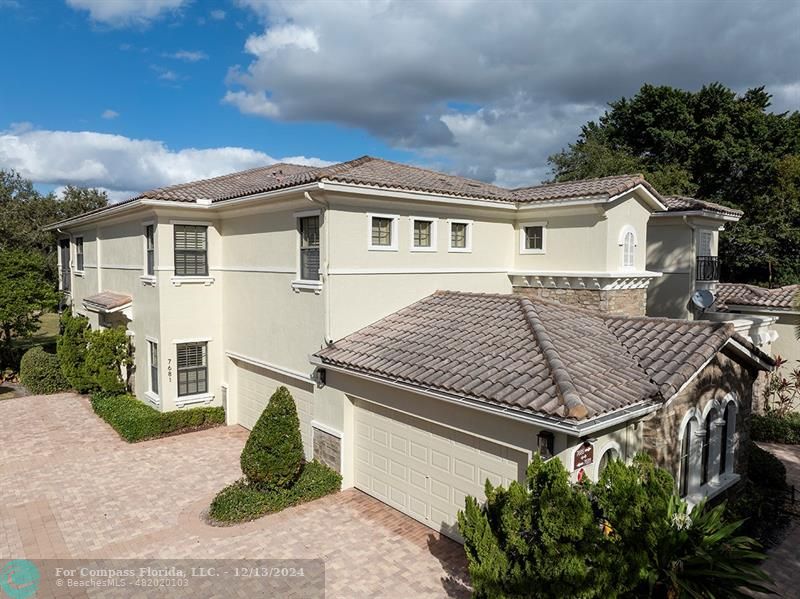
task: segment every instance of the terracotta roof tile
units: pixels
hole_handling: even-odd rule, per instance
[[[731,326],[724,323],[610,316],[514,295],[438,292],[342,339],[316,354],[323,364],[444,393],[517,409],[521,411],[574,420],[583,420],[635,405],[670,397],[735,334]]]
[[[770,289],[753,285],[733,283],[719,283],[716,288],[716,301],[717,309],[725,309],[727,305],[737,305],[783,309],[792,309],[800,291],[800,285],[791,285]]]
[[[582,197],[593,197],[607,199],[629,190],[641,184],[647,188],[656,198],[661,199],[660,195],[644,178],[642,174],[630,174],[547,184],[514,189],[512,193],[518,202],[532,202]]]
[[[111,310],[122,307],[128,304],[132,303],[132,296],[111,291],[104,291],[100,293],[85,297],[83,301],[104,310]]]
[[[745,213],[740,210],[715,203],[690,197],[682,196],[664,196],[662,199],[664,204],[667,208],[667,212],[682,211],[704,211],[713,212],[734,217],[742,217]]]

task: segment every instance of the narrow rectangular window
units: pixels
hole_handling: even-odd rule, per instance
[[[145,227],[146,249],[146,274],[151,276],[154,275],[154,262],[155,248],[154,229],[154,225],[148,225]]]
[[[392,247],[392,227],[393,219],[384,217],[372,217],[371,226],[371,245],[377,247]]]
[[[80,271],[84,271],[84,241],[83,237],[76,237],[75,240],[76,262],[76,270]]]
[[[468,223],[456,222],[451,223],[450,236],[450,249],[467,249],[468,245]]]
[[[526,250],[543,250],[543,226],[524,226],[525,246],[524,246]]]
[[[692,423],[688,422],[684,430],[684,438],[681,446],[680,467],[680,484],[679,492],[681,497],[686,497],[688,494],[690,475],[689,471],[691,454],[693,429]]]
[[[177,366],[178,396],[192,395],[206,393],[208,388],[207,375],[207,346],[206,342],[181,344],[177,345]]]
[[[713,256],[713,234],[708,231],[700,231],[699,240],[698,256]]]
[[[300,241],[300,279],[307,281],[318,281],[320,278],[319,270],[320,264],[320,235],[319,216],[299,217]]]
[[[193,225],[174,225],[174,244],[175,276],[208,276],[207,252],[207,226]]]
[[[149,347],[150,382],[150,391],[156,395],[158,395],[159,391],[158,364],[158,344],[153,341],[148,341]]]
[[[430,248],[432,245],[432,231],[433,223],[429,220],[421,220],[415,219],[413,222],[413,246],[416,248]]]

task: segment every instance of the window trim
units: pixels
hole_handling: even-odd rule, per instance
[[[322,225],[321,210],[309,210],[294,213],[297,241],[297,253],[295,278],[292,282],[294,289],[314,289],[322,287]],[[318,279],[302,279],[302,243],[301,218],[318,217],[319,238],[320,236],[318,248],[320,260],[320,268],[318,272]]]
[[[206,282],[210,277],[209,252],[209,239],[208,230],[213,226],[209,223],[200,221],[171,221],[172,227],[172,232],[173,274],[173,284],[175,279],[191,281]],[[177,252],[175,240],[176,236],[176,226],[192,226],[205,228],[205,274],[178,274],[177,269]]]
[[[156,405],[160,405],[160,389],[161,387],[159,358],[158,358],[160,350],[158,340],[152,337],[146,336],[147,350],[148,376],[148,388],[145,395]],[[156,373],[156,390],[153,389],[153,370],[154,366]],[[155,347],[157,361],[155,365],[153,363],[153,347]]]
[[[523,255],[542,255],[547,253],[547,221],[533,221],[531,222],[524,222],[519,224],[519,252]],[[538,227],[542,227],[542,249],[530,249],[526,248],[526,234],[525,229],[529,227]]]
[[[447,219],[448,227],[447,226],[448,233],[448,252],[453,253],[472,253],[473,231],[474,220],[458,219]],[[452,224],[466,224],[466,231],[465,248],[452,247]]]
[[[209,356],[208,341],[204,340],[182,340],[175,342],[176,348],[175,374],[176,394],[176,401],[186,402],[188,400],[204,397],[209,395]],[[205,390],[189,393],[181,394],[180,389],[180,374],[182,370],[198,370],[202,368],[205,368]],[[181,369],[178,363],[178,353],[181,345],[196,345],[203,346],[204,365],[200,367],[189,367]],[[187,383],[187,391],[188,389],[188,381]]]
[[[699,258],[701,256],[710,257],[715,257],[714,248],[714,231],[709,229],[698,228],[697,233],[697,239],[696,254]],[[703,245],[703,241],[706,237],[708,240],[708,255],[700,252],[704,250]]]
[[[74,273],[80,276],[85,272],[85,237],[82,235],[74,237],[75,266]],[[80,252],[78,251],[80,247]]]
[[[367,213],[367,238],[369,251],[398,251],[398,231],[399,215],[375,213]],[[374,218],[391,219],[390,232],[390,244],[386,246],[375,246],[372,242],[372,222]]]
[[[155,282],[157,268],[156,261],[156,222],[152,220],[142,222],[143,234],[143,269],[141,279],[146,282]],[[153,272],[148,274],[148,255],[147,232],[148,227],[153,227]]]
[[[637,249],[639,246],[638,234],[635,228],[631,224],[626,224],[621,228],[618,239],[618,244],[620,248],[620,255],[619,262],[621,270],[635,270],[636,266],[637,253]],[[628,265],[625,260],[626,256],[626,251],[625,244],[628,234],[632,234],[633,238],[632,259],[632,263]]]
[[[409,216],[409,225],[410,229],[409,234],[409,247],[411,252],[421,252],[425,253],[436,252],[438,251],[438,217]],[[415,223],[418,221],[431,223],[431,246],[416,246],[414,242],[415,240]]]

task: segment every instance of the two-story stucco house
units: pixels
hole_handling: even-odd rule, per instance
[[[647,269],[649,224],[668,209],[664,199],[640,176],[623,176],[510,190],[480,182],[368,157],[323,168],[281,164],[146,192],[133,199],[53,225],[61,235],[62,285],[76,311],[88,316],[93,326],[125,325],[132,338],[136,361],[135,396],[163,411],[204,404],[225,405],[228,422],[252,428],[277,385],[288,386],[297,404],[307,459],[317,458],[342,472],[345,487],[353,486],[454,537],[455,516],[467,494],[482,497],[485,479],[502,484],[522,477],[533,451],[559,458],[577,476],[596,476],[608,459],[646,450],[674,473],[682,494],[692,499],[721,492],[739,480],[753,381],[759,370],[769,368],[772,360],[725,323],[645,318],[648,288],[662,273]]]

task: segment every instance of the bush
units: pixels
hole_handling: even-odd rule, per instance
[[[90,330],[85,333],[87,344],[83,369],[87,378],[91,381],[92,389],[98,390],[110,393],[123,393],[126,389],[126,383],[122,378],[122,368],[127,369],[131,363],[128,338],[123,326],[110,329]]]
[[[249,521],[267,514],[279,511],[288,507],[316,499],[338,491],[341,486],[341,476],[331,469],[316,461],[304,464],[295,484],[291,488],[266,489],[242,479],[220,491],[214,499],[209,510],[209,517],[217,522],[228,523]]]
[[[241,468],[249,482],[257,485],[262,488],[288,488],[296,481],[302,468],[304,458],[302,441],[299,428],[299,420],[293,398],[286,387],[281,386],[273,394],[268,404],[252,430],[241,455]]]
[[[117,395],[106,393],[95,393],[90,400],[95,413],[111,425],[123,439],[129,442],[136,442],[177,433],[189,432],[224,424],[225,416],[223,407],[204,407],[166,412],[160,412],[129,395]]]
[[[89,324],[86,318],[79,316],[73,316],[70,310],[64,310],[61,319],[61,331],[57,343],[57,353],[63,374],[71,386],[79,392],[84,393],[92,389],[93,384],[85,369],[87,346],[86,336],[89,331]]]
[[[751,422],[751,438],[755,441],[770,442],[792,444],[800,444],[800,413],[792,412],[785,415],[780,415],[774,412],[770,412],[765,414],[753,414]]]
[[[20,365],[20,379],[23,385],[33,394],[48,394],[55,393],[69,389],[69,384],[62,372],[58,356],[47,352],[41,347],[37,346],[27,351],[22,358]]]

